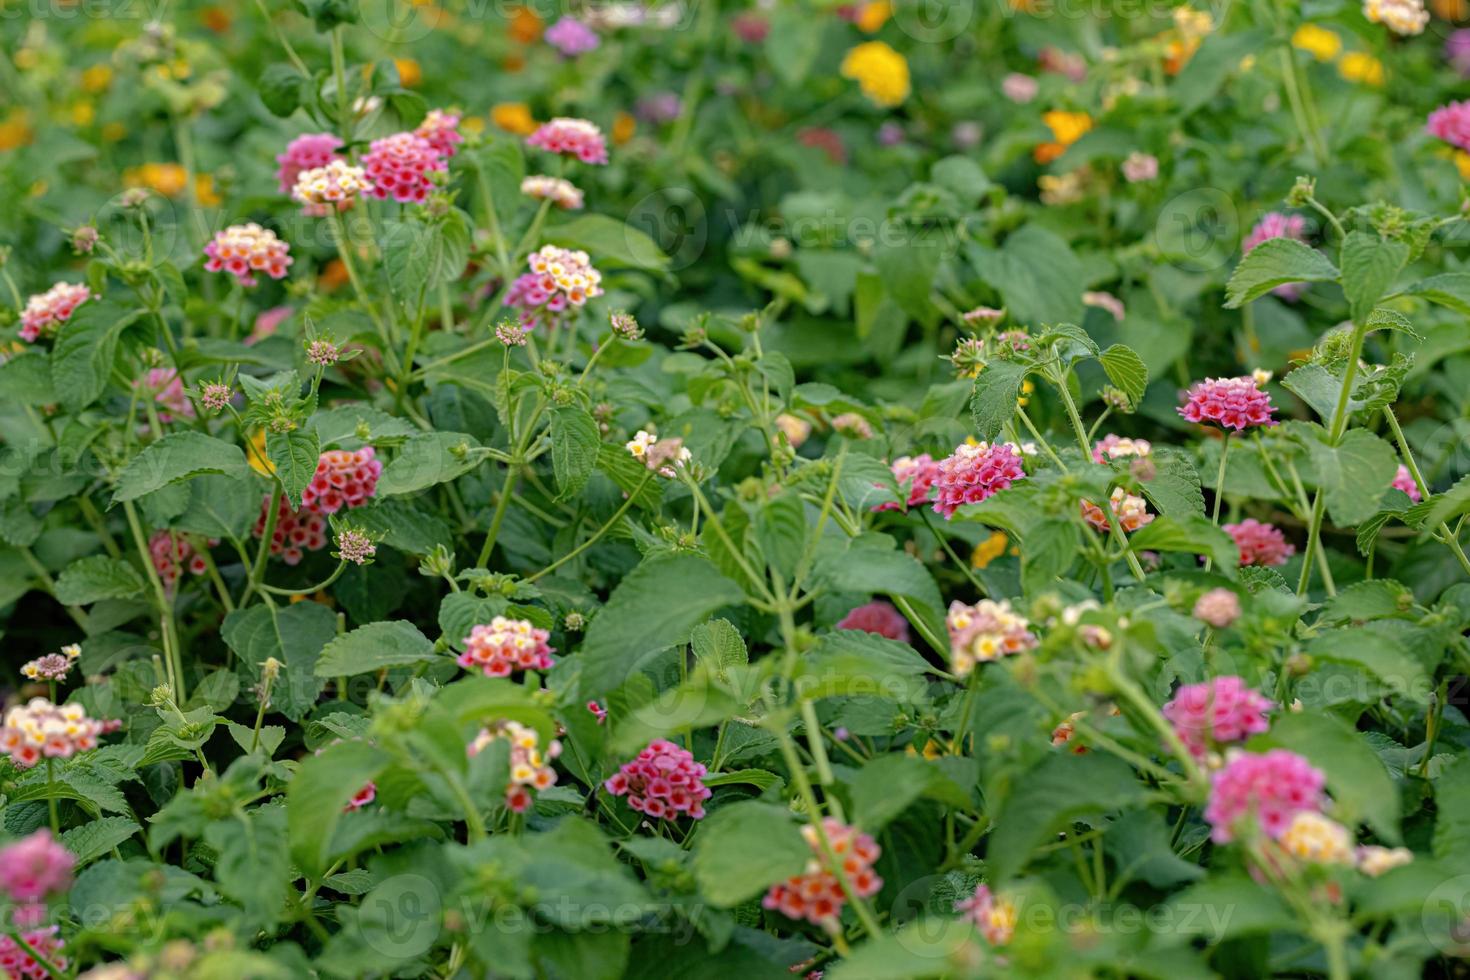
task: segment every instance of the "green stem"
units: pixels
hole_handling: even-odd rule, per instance
[[[486,568],[496,541],[513,493],[519,479],[519,468],[513,465],[508,472],[494,511],[489,529],[477,561],[477,568]]]
[[[649,471],[633,492],[628,497],[616,512],[588,539],[574,549],[525,580],[529,584],[546,575],[573,559],[593,545],[617,523],[635,503],[638,496],[653,476],[653,471]]]

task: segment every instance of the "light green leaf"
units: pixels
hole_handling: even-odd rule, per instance
[[[1292,238],[1280,237],[1262,242],[1244,256],[1232,275],[1227,286],[1227,308],[1236,308],[1261,296],[1280,285],[1298,282],[1337,281],[1339,272],[1328,258],[1309,246]]]
[[[399,620],[368,624],[334,639],[323,648],[315,668],[317,677],[350,676],[391,667],[411,666],[435,658],[434,644],[409,622]]]
[[[316,430],[297,428],[284,433],[271,432],[267,436],[267,454],[275,467],[276,474],[293,509],[300,507],[303,492],[313,479],[320,459],[320,447]]]
[[[80,411],[98,398],[106,387],[114,365],[118,341],[122,333],[142,316],[139,310],[128,311],[109,301],[93,299],[81,304],[59,330],[51,354],[52,383],[64,406],[72,412]]]
[[[710,669],[722,680],[726,680],[730,669],[748,664],[749,658],[745,643],[733,624],[721,617],[696,626],[691,632],[690,640],[693,652],[700,662],[708,664]]]
[[[244,454],[239,447],[199,432],[190,430],[172,433],[149,445],[129,461],[119,475],[114,494],[114,502],[126,502],[158,490],[175,482],[206,473],[222,474],[236,479],[246,479],[249,471]]]
[[[347,802],[386,767],[390,760],[386,753],[367,742],[353,740],[328,745],[317,754],[304,757],[297,772],[288,785],[286,797],[291,858],[299,869],[315,879],[326,869],[330,844]]]
[[[301,602],[281,607],[253,606],[235,611],[226,616],[221,632],[226,643],[239,659],[250,676],[258,678],[261,664],[270,656],[285,664],[285,669],[271,691],[272,708],[298,722],[314,704],[324,684],[313,672],[324,643],[336,635],[336,618],[330,609],[316,602]]]
[[[601,214],[586,214],[569,221],[547,228],[542,237],[545,242],[588,252],[594,260],[659,272],[666,270],[670,260],[647,234],[622,222]]]
[[[1127,395],[1132,406],[1137,406],[1142,400],[1149,381],[1147,366],[1135,351],[1123,344],[1113,344],[1102,352],[1099,359],[1110,381]]]
[[[83,865],[108,852],[130,838],[142,828],[132,819],[125,816],[111,816],[92,820],[71,829],[61,835],[60,841],[74,856],[78,865]]]
[[[383,497],[412,493],[458,478],[476,467],[487,457],[483,453],[473,452],[480,445],[472,436],[454,432],[431,432],[416,436],[407,441],[394,459],[384,467],[377,488],[377,495]]]
[[[1390,287],[1407,260],[1409,253],[1408,246],[1400,242],[1381,239],[1377,235],[1354,230],[1348,233],[1343,242],[1340,255],[1342,285],[1349,302],[1351,317],[1355,323],[1365,324],[1378,302]]]
[[[721,807],[700,825],[694,842],[692,868],[701,893],[714,907],[725,908],[735,906],[764,892],[769,885],[800,873],[813,855],[787,809],[758,801],[745,801]]]
[[[973,422],[979,438],[988,442],[994,441],[1005,431],[1005,427],[1015,416],[1021,387],[1028,369],[1016,361],[995,360],[986,364],[975,380],[970,404]]]
[[[1307,430],[1293,426],[1299,432],[1308,431],[1302,439],[1317,472],[1318,483],[1324,493],[1328,511],[1334,523],[1343,526],[1354,525],[1373,516],[1396,473],[1398,458],[1393,448],[1381,438],[1365,429],[1349,429],[1337,446],[1330,446]]]
[[[104,599],[130,598],[141,593],[144,586],[143,580],[133,566],[122,560],[100,555],[79,559],[67,566],[57,577],[55,595],[59,602],[72,606],[88,604]]]
[[[576,495],[585,487],[596,467],[600,437],[598,425],[589,412],[580,407],[567,406],[554,409],[551,414],[550,431],[552,464],[558,490],[557,499],[564,500]]]

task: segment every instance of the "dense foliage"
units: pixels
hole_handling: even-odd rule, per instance
[[[0,3],[0,328],[0,592],[7,643],[0,767],[0,970],[19,977],[1066,977],[1452,976],[1470,953],[1470,556],[1470,270],[1462,270],[1470,104],[1451,101],[1470,73],[1470,10],[1455,0],[1278,0],[1253,4],[855,3],[497,5],[456,0],[134,4]]]

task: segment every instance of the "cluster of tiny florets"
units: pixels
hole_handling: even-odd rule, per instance
[[[1221,745],[1242,741],[1252,735],[1266,732],[1270,724],[1265,714],[1275,706],[1269,699],[1252,689],[1238,676],[1226,675],[1200,683],[1182,686],[1162,709],[1162,714],[1172,725],[1177,735],[1194,756],[1202,758],[1212,749]]]
[[[280,193],[291,195],[302,172],[324,167],[334,160],[341,159],[337,152],[344,145],[337,135],[326,133],[302,135],[291,141],[284,152],[275,157],[278,164],[277,177]]]
[[[561,743],[553,738],[542,751],[539,734],[533,729],[512,720],[501,720],[483,728],[468,748],[468,755],[475,756],[497,739],[508,739],[510,745],[509,778],[506,789],[506,806],[513,812],[525,812],[533,801],[529,789],[544,790],[555,784],[557,775],[549,763],[560,755]]]
[[[535,626],[527,620],[495,616],[489,624],[477,624],[464,640],[467,649],[457,657],[458,664],[467,670],[479,670],[489,677],[505,677],[517,670],[548,670],[555,664],[551,656],[554,651],[548,644],[550,632]]]
[[[165,588],[171,591],[181,577],[185,569],[195,575],[202,575],[208,570],[208,564],[203,555],[199,554],[189,540],[182,535],[166,530],[160,530],[153,533],[148,540],[148,546],[150,559]]]
[[[1405,493],[1413,502],[1417,503],[1421,501],[1422,495],[1417,484],[1407,466],[1400,464],[1391,483],[1392,487]]]
[[[871,507],[875,511],[898,511],[924,504],[928,501],[931,489],[939,473],[939,465],[928,453],[915,456],[903,456],[893,461],[890,467],[894,480],[905,499],[903,503],[896,501],[885,501]]]
[[[1223,529],[1232,537],[1238,549],[1240,565],[1278,566],[1284,564],[1295,552],[1294,546],[1287,542],[1282,532],[1272,525],[1260,522],[1253,518],[1247,518],[1238,523],[1223,525]]]
[[[539,126],[526,140],[528,145],[550,152],[572,156],[584,163],[599,165],[608,163],[606,141],[600,129],[594,124],[586,120],[576,118],[558,117]]]
[[[430,141],[412,132],[402,132],[371,142],[369,152],[362,157],[363,170],[371,186],[365,192],[381,200],[391,199],[400,203],[415,203],[424,201],[435,186],[429,174],[446,169],[444,159]]]
[[[1425,8],[1422,0],[1365,0],[1363,7],[1363,14],[1370,22],[1381,23],[1400,36],[1412,36],[1421,34],[1430,21],[1431,15]]]
[[[706,767],[694,761],[692,753],[665,739],[656,739],[604,783],[604,788],[614,796],[626,796],[631,808],[651,818],[675,820],[684,814],[697,821],[705,815],[703,804],[712,794],[702,781],[707,772]]]
[[[60,652],[47,654],[32,660],[23,665],[21,669],[22,676],[34,681],[59,681],[65,678],[81,654],[80,645],[70,644],[61,648]]]
[[[952,663],[956,674],[966,677],[980,663],[995,661],[1006,655],[1015,654],[1035,647],[1038,641],[1027,619],[1014,611],[1009,602],[984,599],[977,604],[969,605],[956,601],[951,603],[945,620],[950,642]]]
[[[815,827],[809,824],[802,827],[802,832],[813,853],[804,872],[771,886],[762,900],[762,906],[794,920],[805,920],[833,932],[840,928],[840,917],[848,897],[826,855]],[[882,853],[874,838],[831,817],[823,817],[822,826],[846,883],[858,897],[865,898],[875,895],[881,890],[883,881],[872,868]]]
[[[366,564],[376,555],[376,546],[372,539],[363,531],[355,529],[347,529],[337,534],[336,543],[338,550],[337,556],[341,561],[362,565]]]
[[[1198,423],[1214,423],[1230,429],[1241,430],[1254,426],[1270,426],[1276,424],[1272,416],[1275,409],[1268,393],[1262,390],[1250,375],[1234,378],[1215,378],[1197,382],[1187,392],[1185,404],[1178,409],[1178,413],[1188,421]]]
[[[333,514],[345,507],[350,509],[361,506],[374,496],[382,467],[372,446],[366,446],[354,451],[334,450],[321,453],[315,474],[302,493],[302,510],[320,514]]]
[[[465,139],[458,129],[461,119],[459,115],[448,113],[438,109],[431,109],[413,134],[428,142],[435,152],[446,159],[451,158],[457,153],[458,146]]]
[[[41,337],[54,335],[60,325],[68,320],[77,307],[91,297],[91,291],[87,285],[59,282],[43,293],[32,295],[28,300],[21,314],[21,328],[18,335],[27,342],[33,343]]]
[[[569,181],[563,178],[541,175],[533,175],[523,179],[520,186],[521,193],[536,200],[547,200],[563,210],[581,210],[584,205],[584,196],[582,191]]]
[[[269,551],[272,556],[278,556],[288,565],[298,565],[307,551],[321,550],[327,543],[327,522],[323,516],[303,509],[299,511],[293,510],[285,497],[281,496],[278,501],[277,519],[272,534]],[[251,532],[258,539],[264,536],[272,495],[266,494],[262,502],[261,512]]]
[[[849,611],[844,618],[836,623],[834,628],[841,630],[859,630],[902,642],[908,642],[909,638],[908,622],[892,603],[882,600],[877,600],[856,607]]]
[[[625,446],[630,455],[644,463],[647,468],[668,479],[673,479],[677,474],[676,470],[685,467],[693,458],[689,450],[682,445],[682,440],[677,438],[660,439],[652,433],[645,430],[639,430]]]
[[[1262,754],[1233,751],[1212,781],[1205,817],[1212,827],[1212,839],[1217,843],[1227,843],[1234,840],[1244,821],[1254,819],[1269,838],[1278,838],[1284,833],[1297,813],[1304,810],[1321,811],[1323,804],[1324,774],[1303,757],[1286,749],[1272,749]]]
[[[261,273],[278,280],[285,277],[293,260],[289,253],[289,244],[277,237],[274,231],[252,222],[241,225],[233,225],[217,233],[203,249],[207,258],[204,268],[208,271],[217,272],[224,271],[234,276],[243,287],[256,285],[255,273]]]
[[[954,910],[972,922],[979,930],[988,943],[994,946],[1004,946],[1012,939],[1018,918],[1018,909],[1011,899],[993,893],[987,885],[980,883],[969,898],[960,901],[955,904]]]
[[[292,198],[307,207],[309,213],[320,216],[328,214],[332,208],[343,210],[350,208],[358,196],[372,189],[364,168],[353,166],[340,159],[334,159],[324,166],[300,172],[292,191]]]
[[[103,722],[88,717],[83,706],[79,704],[54,705],[49,699],[38,697],[25,704],[13,707],[5,715],[4,726],[0,730],[0,754],[8,756],[15,765],[23,769],[33,766],[43,758],[69,758],[78,753],[95,748],[104,728]]]
[[[1145,500],[1138,495],[1128,494],[1122,487],[1115,487],[1110,497],[1109,506],[1113,516],[1117,517],[1120,525],[1125,532],[1133,532],[1153,521],[1155,515],[1148,513]],[[1080,510],[1085,521],[1100,532],[1107,533],[1110,529],[1109,519],[1100,507],[1085,499],[1080,502]]]
[[[581,308],[590,299],[602,295],[601,273],[593,267],[586,252],[547,245],[528,257],[529,272],[518,277],[507,292],[505,305],[521,309],[522,325],[528,329],[543,321],[549,323],[570,308]]]
[[[936,492],[933,510],[949,519],[961,505],[980,502],[1025,477],[1020,455],[1009,444],[980,442],[975,444],[966,443],[958,446],[952,455],[938,462],[933,481]]]
[[[1152,452],[1152,445],[1148,440],[1123,437],[1110,433],[1094,444],[1092,454],[1095,462],[1102,463],[1117,459],[1149,457]]]

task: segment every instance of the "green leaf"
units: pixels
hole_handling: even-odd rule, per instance
[[[1463,868],[1470,860],[1470,757],[1462,755],[1441,774],[1434,784],[1435,812],[1433,851],[1435,857],[1443,861],[1453,861]]]
[[[467,261],[471,247],[469,225],[462,212],[452,209],[433,221],[384,221],[381,239],[390,288],[397,300],[414,314],[428,291],[460,277]]]
[[[299,721],[315,703],[324,684],[313,672],[323,645],[336,635],[336,616],[326,606],[313,602],[301,602],[277,608],[260,605],[236,610],[226,616],[221,631],[223,638],[251,677],[258,678],[261,664],[272,656],[286,667],[273,686],[271,696],[272,708],[294,721]]]
[[[62,834],[60,841],[74,856],[78,865],[83,865],[108,852],[130,838],[142,828],[132,819],[125,816],[110,816],[89,821]]]
[[[1032,324],[1054,323],[1080,320],[1084,312],[1081,295],[1086,276],[1083,264],[1063,238],[1038,224],[1027,224],[1008,236],[999,251],[971,245],[969,258],[977,273],[1000,293],[1013,321]]]
[[[407,441],[394,459],[384,467],[377,488],[377,496],[388,497],[416,492],[438,484],[454,480],[475,468],[487,457],[483,453],[473,452],[480,445],[472,436],[455,432],[431,432],[416,436]]]
[[[887,595],[910,605],[932,634],[943,636],[943,604],[938,587],[930,571],[913,556],[897,548],[895,540],[883,534],[867,533],[851,540],[846,546],[827,549],[817,561],[813,574],[836,591]]]
[[[584,665],[581,680],[583,698],[599,697],[621,686],[647,657],[688,640],[693,629],[722,607],[744,603],[744,592],[706,559],[692,554],[677,554],[647,559],[622,580],[590,626],[579,656]]]
[[[950,190],[968,203],[976,203],[982,198],[992,185],[980,165],[968,157],[955,155],[946,157],[934,163],[930,172],[932,182]]]
[[[181,480],[206,473],[219,474],[242,480],[248,478],[249,470],[244,454],[239,447],[196,431],[191,430],[172,433],[149,445],[129,461],[119,475],[114,493],[114,502],[130,501]]]
[[[303,90],[306,79],[293,66],[283,63],[270,64],[262,73],[256,85],[262,102],[271,114],[281,118],[290,117],[301,104]]]
[[[1397,470],[1398,458],[1393,448],[1381,438],[1365,429],[1348,429],[1337,446],[1330,446],[1309,431],[1302,440],[1317,472],[1318,483],[1324,493],[1327,507],[1334,523],[1341,526],[1355,525],[1374,515]],[[1306,431],[1304,427],[1292,426],[1298,432]]]
[[[1400,797],[1399,792],[1382,761],[1366,739],[1350,726],[1333,715],[1317,712],[1284,713],[1273,718],[1270,731],[1251,740],[1248,747],[1280,746],[1301,754],[1326,774],[1327,788],[1335,802],[1333,817],[1350,827],[1364,818],[1379,836],[1391,843],[1399,842]]]
[[[1446,307],[1466,316],[1470,316],[1470,273],[1462,272],[1451,272],[1429,277],[1410,286],[1399,295],[1421,297],[1433,303]]]
[[[1432,685],[1423,665],[1410,653],[1396,637],[1383,631],[1389,624],[1375,622],[1353,627],[1323,631],[1306,645],[1306,652],[1316,659],[1330,662],[1351,664],[1365,670],[1408,699],[1422,703],[1426,701]]]
[[[975,380],[970,404],[973,422],[979,438],[988,442],[996,441],[1016,414],[1021,387],[1027,372],[1026,367],[1015,361],[995,360],[986,364]]]
[[[728,908],[756,897],[772,884],[802,872],[812,853],[786,808],[757,801],[745,801],[721,807],[700,825],[693,847],[692,869],[701,894],[715,907]]]
[[[1175,895],[1163,910],[1174,933],[1182,943],[1195,935],[1213,944],[1234,936],[1278,932],[1296,919],[1293,913],[1275,891],[1270,891],[1241,874],[1228,872],[1222,876],[1200,882]]]
[[[1187,116],[1202,107],[1213,98],[1233,72],[1240,71],[1242,59],[1256,52],[1267,42],[1267,32],[1260,29],[1226,32],[1215,32],[1206,37],[1198,50],[1188,61],[1169,87],[1169,93],[1181,116]]]
[[[409,622],[399,620],[368,624],[336,638],[323,647],[314,672],[319,677],[350,676],[392,667],[410,666],[436,658],[434,644]]]
[[[1239,550],[1230,536],[1203,516],[1192,515],[1180,517],[1161,516],[1130,536],[1131,549],[1136,553],[1144,550],[1182,552],[1211,557],[1216,571],[1230,578],[1236,577],[1239,561]]]
[[[1304,243],[1291,238],[1281,237],[1262,242],[1244,256],[1227,283],[1227,308],[1236,308],[1261,296],[1280,285],[1299,282],[1336,281],[1339,275],[1338,270],[1327,257]]]
[[[99,555],[80,559],[67,566],[56,579],[55,598],[64,605],[83,605],[111,598],[118,599],[134,597],[143,591],[144,582],[133,566],[119,559]]]
[[[971,805],[967,792],[950,778],[937,764],[921,757],[897,754],[880,756],[862,767],[848,782],[852,797],[854,824],[869,833],[877,834],[921,797],[937,798],[946,805],[965,808]]]
[[[1082,756],[1067,754],[1049,756],[1031,772],[1016,781],[1013,790],[1001,806],[987,849],[987,860],[992,881],[1004,882],[1022,870],[1034,849],[1049,839],[1070,820],[1085,814],[1121,808],[1141,798],[1144,790],[1128,765],[1113,757],[1097,753]]]
[[[602,214],[586,214],[577,218],[546,229],[542,237],[545,242],[588,252],[595,260],[657,272],[667,270],[670,259],[646,233]]]
[[[284,911],[290,873],[287,849],[279,846],[287,833],[287,812],[281,805],[268,805],[235,814],[232,818],[213,821],[205,828],[203,839],[215,852],[214,876],[224,894],[240,904],[248,921],[268,925],[279,921]]]
[[[259,482],[251,478],[241,478],[215,474],[206,474],[190,480],[188,486],[190,497],[187,507],[171,524],[175,529],[212,538],[242,538],[262,512],[263,496]]]
[[[329,845],[347,802],[387,766],[389,759],[386,753],[367,742],[352,740],[328,745],[317,754],[304,757],[297,772],[288,785],[286,797],[291,860],[306,874],[316,879],[327,867]]]
[[[1147,366],[1135,351],[1123,344],[1113,344],[1102,352],[1099,359],[1111,383],[1127,395],[1131,406],[1140,405],[1149,381]]]
[[[722,680],[727,680],[730,669],[748,664],[749,657],[744,641],[734,626],[726,619],[718,618],[694,627],[690,636],[691,647],[697,660],[706,664]]]
[[[1073,520],[1060,518],[1045,518],[1030,525],[1022,542],[1022,582],[1027,593],[1034,594],[1051,586],[1055,579],[1065,573],[1077,556],[1079,549],[1078,527]]]
[[[301,507],[302,493],[314,478],[321,454],[318,437],[314,429],[296,428],[284,433],[271,432],[266,436],[267,453],[275,468],[291,507],[295,509]]]
[[[1155,466],[1154,478],[1140,484],[1141,492],[1161,515],[1179,518],[1201,515],[1205,509],[1199,474],[1190,458],[1177,448],[1155,446],[1151,453]]]
[[[1408,246],[1400,242],[1381,239],[1377,235],[1353,230],[1344,239],[1340,254],[1342,286],[1349,302],[1350,316],[1355,323],[1366,324],[1374,308],[1390,287],[1407,260],[1409,252]]]
[[[139,310],[128,311],[109,301],[92,299],[81,304],[59,330],[51,354],[52,380],[64,406],[72,412],[80,411],[98,398],[106,387],[113,369],[118,342],[122,333],[142,316]]]
[[[598,425],[590,413],[581,407],[567,406],[554,409],[551,414],[550,431],[552,463],[558,491],[556,499],[565,500],[581,492],[596,469],[600,436]]]
[[[805,507],[798,492],[787,490],[765,502],[757,513],[754,525],[755,537],[768,564],[777,570],[788,581],[793,578],[806,545],[807,531]]]

